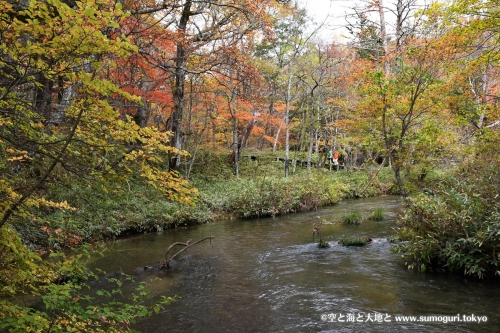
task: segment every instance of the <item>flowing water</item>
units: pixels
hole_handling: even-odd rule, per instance
[[[167,306],[164,311],[138,323],[135,328],[143,332],[400,332],[500,332],[500,284],[496,281],[479,281],[448,274],[421,273],[406,269],[403,261],[392,253],[387,237],[394,236],[394,222],[401,209],[399,197],[387,197],[350,200],[312,212],[262,219],[227,221],[191,227],[182,227],[166,231],[162,234],[146,234],[116,241],[109,245],[109,252],[103,257],[94,261],[91,267],[99,267],[109,272],[123,271],[136,274],[137,280],[154,280],[148,285],[153,297],[180,295],[181,298]],[[139,268],[161,261],[169,245],[177,241],[197,240],[211,235],[216,236],[211,243],[207,240],[190,248],[178,257],[173,268],[167,271],[143,270]],[[348,225],[328,223],[352,211],[358,211],[367,216],[378,208],[383,208],[387,217],[383,222],[365,221],[358,225]],[[341,237],[372,237],[372,242],[362,247],[344,247],[337,244]],[[312,240],[313,225],[324,219],[321,237],[332,245],[321,250]],[[435,316],[434,321],[396,321],[399,315],[410,316]],[[454,322],[442,323],[446,315]],[[479,323],[477,319],[485,316],[488,321]],[[467,319],[476,322],[463,322]]]

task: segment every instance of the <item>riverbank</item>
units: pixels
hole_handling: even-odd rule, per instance
[[[37,217],[29,220],[21,219],[13,224],[24,243],[33,249],[48,248],[61,249],[83,243],[137,233],[160,231],[182,225],[206,223],[222,219],[262,217],[315,210],[319,207],[330,205],[347,198],[368,197],[386,194],[399,194],[391,168],[382,168],[377,174],[371,170],[347,170],[331,171],[327,169],[312,169],[309,174],[306,168],[298,168],[288,179],[283,176],[283,164],[278,161],[270,161],[264,164],[248,160],[241,161],[240,177],[236,178],[232,173],[231,165],[221,162],[222,157],[209,159],[205,157],[195,168],[192,174],[191,185],[198,190],[195,206],[168,201],[142,180],[133,178],[126,182],[117,182],[113,185],[96,183],[90,184],[73,181],[72,188],[54,185],[47,189],[47,197],[55,202],[66,201],[75,210],[57,210],[33,212]]]

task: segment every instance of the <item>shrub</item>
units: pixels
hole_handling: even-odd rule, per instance
[[[499,239],[500,231],[500,200],[498,200],[498,188],[500,188],[500,169],[498,165],[498,152],[495,157],[494,147],[471,163],[464,164],[455,175],[442,181],[433,188],[431,195],[421,194],[412,199],[398,225],[397,235],[403,242],[394,248],[407,260],[408,267],[416,267],[422,271],[432,269],[459,272],[481,278],[497,274],[500,267],[500,258],[498,254],[500,247]]]
[[[72,179],[60,174],[56,181],[47,185],[45,197],[56,202],[66,201],[76,211],[42,210],[33,209],[31,213],[37,219],[20,219],[13,223],[26,244],[32,244],[32,247],[49,246],[59,249],[69,246],[74,246],[77,240],[85,241],[119,236],[125,232],[134,232],[159,231],[178,225],[207,222],[220,217],[248,218],[280,215],[295,212],[309,211],[358,195],[367,184],[367,173],[363,171],[349,172],[312,169],[310,175],[305,168],[297,167],[296,172],[289,177],[283,177],[283,162],[276,162],[271,154],[261,156],[258,161],[243,159],[241,165],[241,177],[237,178],[232,175],[231,165],[227,161],[227,154],[218,153],[199,153],[199,162],[192,171],[192,186],[199,190],[199,198],[196,207],[173,202],[163,197],[142,179],[132,177],[127,181],[120,179],[96,181],[89,183],[85,180]],[[362,196],[384,193],[382,188],[388,188],[379,184],[377,179]],[[382,170],[379,174],[380,181],[391,182],[393,175]],[[56,235],[51,230],[60,230]],[[61,184],[72,184],[65,187]]]
[[[64,253],[52,254],[59,260],[45,260],[22,245],[18,236],[6,224],[0,231],[0,332],[7,332],[129,332],[135,320],[158,312],[175,298],[164,297],[150,306],[143,305],[149,294],[145,283],[138,283],[131,294],[122,295],[121,287],[126,283],[133,283],[131,276],[121,274],[105,279],[111,288],[96,291],[96,296],[89,293],[90,281],[95,282],[99,277],[85,268],[85,261],[89,257],[86,246],[70,259]],[[11,296],[28,297],[36,297],[40,301],[34,308]]]
[[[105,184],[93,183],[89,184],[75,179],[71,188],[60,186],[48,187],[46,197],[55,201],[67,201],[75,210],[62,211],[58,210],[46,211],[33,210],[32,215],[37,217],[32,219],[20,219],[12,224],[21,236],[25,244],[33,247],[48,246],[60,249],[77,245],[76,241],[87,241],[96,239],[116,237],[127,231],[137,232],[154,231],[160,231],[180,224],[201,223],[213,220],[212,212],[202,201],[195,206],[170,201],[148,185],[141,179],[133,179],[128,182],[115,181],[113,186]]]
[[[212,212],[229,214],[235,217],[242,218],[280,215],[288,213],[314,210],[321,206],[333,203],[332,198],[337,199],[340,195],[333,195],[331,187],[327,179],[321,175],[296,174],[286,178],[279,176],[272,176],[234,179],[212,183],[198,182],[196,184],[200,191],[201,200]]]
[[[389,236],[391,237],[387,237],[387,241],[390,243],[395,243],[399,241],[399,239],[398,238],[394,236]]]

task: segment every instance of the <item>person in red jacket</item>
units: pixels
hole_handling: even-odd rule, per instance
[[[337,166],[339,165],[338,161],[339,155],[338,151],[336,149],[333,153],[332,160],[333,164]]]

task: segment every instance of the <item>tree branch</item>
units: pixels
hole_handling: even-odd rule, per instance
[[[208,239],[212,239],[216,237],[213,236],[209,236],[204,238],[193,243],[192,244],[190,239],[185,243],[177,242],[171,245],[167,250],[165,254],[166,264],[167,268],[168,267],[168,263],[172,260],[178,255],[192,246]],[[173,255],[169,258],[168,259],[168,254],[171,249],[177,245],[181,245],[185,247]]]

